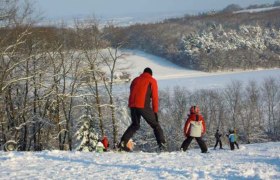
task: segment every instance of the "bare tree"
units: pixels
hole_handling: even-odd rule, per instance
[[[260,92],[256,82],[254,81],[250,81],[246,87],[245,90],[245,100],[242,110],[243,110],[242,115],[243,118],[241,119],[245,136],[244,140],[249,144],[253,136],[254,136],[255,139],[259,138],[255,136],[261,136],[263,131],[262,121],[263,121],[262,113],[261,109]]]
[[[64,136],[62,141],[62,145],[66,143],[66,136],[69,150],[71,151],[72,149],[72,137],[73,131],[72,133],[73,121],[73,112],[74,100],[73,98],[75,97],[78,90],[79,85],[78,83],[81,76],[81,59],[79,58],[72,58],[74,57],[71,52],[69,53],[64,52],[60,52],[61,56],[62,58],[63,56],[62,75],[62,80],[63,84],[62,89],[62,95],[61,99],[63,112],[64,112],[64,116],[66,123],[66,127],[64,132]],[[64,58],[65,54],[67,57]]]
[[[267,123],[268,123],[266,127],[267,127],[267,131],[273,135],[276,136],[278,135],[279,131],[277,128],[277,124],[278,118],[277,120],[276,113],[278,107],[279,109],[279,93],[280,93],[279,89],[279,85],[274,78],[270,77],[270,78],[265,79],[262,85],[263,95],[263,101],[265,105],[264,108],[265,112],[267,112],[267,116],[268,120]]]
[[[52,47],[54,48],[53,50],[49,50],[48,55],[48,57],[51,63],[51,68],[50,72],[52,80],[51,88],[52,86],[54,96],[50,105],[51,113],[50,111],[52,121],[56,124],[58,133],[58,137],[59,149],[62,150],[63,150],[62,138],[61,132],[62,128],[61,121],[61,111],[60,113],[61,107],[61,100],[59,94],[61,93],[59,87],[62,82],[60,74],[61,74],[63,63],[59,57],[59,51],[62,47],[62,45],[61,44],[57,44],[57,46]]]
[[[13,140],[18,141],[20,131],[22,130],[22,123],[25,128],[24,139],[22,148],[25,150],[27,139],[27,131],[25,118],[30,107],[27,96],[28,96],[29,86],[30,85],[29,80],[34,77],[36,73],[31,74],[26,68],[29,64],[32,58],[31,55],[27,50],[26,42],[31,34],[31,27],[34,22],[32,19],[33,9],[30,3],[27,1],[19,6],[19,1],[15,0],[10,1],[0,1],[1,6],[0,11],[0,24],[1,26],[0,31],[2,32],[0,36],[0,57],[1,61],[0,66],[0,101],[4,100],[3,105],[5,104],[5,109],[1,108],[2,134],[15,134]],[[5,120],[7,123],[7,131],[4,133]],[[6,120],[3,115],[5,110],[8,116]],[[25,90],[20,89],[22,86],[25,82]],[[21,99],[21,98],[23,94],[25,98]],[[5,136],[4,141],[8,140]],[[12,102],[16,99],[15,103]]]
[[[97,117],[99,121],[99,128],[103,137],[105,135],[103,118],[102,107],[102,103],[100,91],[100,85],[104,76],[104,72],[102,71],[101,62],[102,61],[99,55],[101,53],[104,43],[102,39],[102,35],[98,28],[99,25],[97,20],[94,18],[86,20],[86,22],[76,21],[76,28],[77,38],[84,40],[79,43],[79,48],[82,49],[81,55],[85,57],[85,70],[83,76],[82,83],[86,83],[90,92],[94,96],[94,100],[96,100],[92,102],[92,107],[95,107],[97,111]]]
[[[188,103],[189,95],[191,94],[187,89],[176,86],[171,92],[167,90],[163,92],[160,92],[160,116],[159,120],[163,122],[164,123],[162,123],[165,134],[169,134],[165,137],[167,138],[168,146],[170,150],[178,150],[183,140],[183,134],[182,130],[185,122],[189,107],[189,101]]]
[[[227,109],[227,114],[228,112],[229,117],[228,117],[230,121],[229,121],[231,128],[238,128],[238,123],[240,119],[242,104],[242,83],[239,81],[232,81],[231,84],[227,85],[227,86],[224,92],[225,101]]]
[[[104,79],[104,83],[107,93],[109,97],[109,101],[111,112],[112,123],[113,129],[113,142],[114,146],[117,144],[118,140],[118,126],[116,121],[115,112],[115,106],[113,92],[113,87],[115,80],[115,73],[117,69],[117,63],[123,54],[118,52],[118,51],[120,47],[114,49],[108,48],[107,54],[100,54],[104,63],[108,69],[109,71],[109,80]]]

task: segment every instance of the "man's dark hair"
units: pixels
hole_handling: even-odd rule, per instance
[[[154,74],[152,72],[152,69],[148,67],[146,67],[143,72],[149,73],[150,75]]]

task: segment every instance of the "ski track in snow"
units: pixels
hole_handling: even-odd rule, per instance
[[[192,149],[186,152],[166,152],[158,154],[156,153],[134,152],[130,153],[120,152],[91,153],[81,152],[52,151],[34,152],[0,152],[0,179],[177,179],[267,179],[280,179],[280,142],[270,143],[265,143],[245,145],[241,145],[239,150],[232,151],[228,149],[222,150],[215,150],[209,149],[210,153],[204,154],[200,153],[200,149]]]

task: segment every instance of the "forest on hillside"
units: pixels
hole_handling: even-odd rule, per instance
[[[0,16],[0,139],[1,150],[7,142],[16,144],[19,151],[34,151],[58,149],[63,150],[93,150],[98,139],[104,135],[108,136],[112,148],[117,144],[121,134],[130,123],[129,112],[127,108],[127,94],[122,96],[114,94],[115,84],[129,81],[129,76],[124,69],[117,69],[118,61],[122,55],[118,50],[128,46],[122,38],[122,33],[130,28],[139,33],[135,40],[131,39],[131,44],[140,45],[137,40],[141,37],[145,39],[149,33],[156,33],[152,37],[156,38],[160,34],[166,37],[163,42],[173,41],[177,35],[172,31],[178,24],[174,22],[170,24],[170,34],[155,30],[161,27],[163,31],[168,22],[164,23],[145,25],[136,25],[124,28],[109,26],[101,30],[97,21],[93,19],[82,21],[76,20],[74,27],[69,28],[63,24],[59,26],[37,26],[40,21],[30,3],[18,5],[18,0],[1,1]],[[230,128],[237,128],[243,143],[279,140],[280,134],[280,114],[279,110],[280,96],[279,80],[273,79],[267,79],[259,85],[255,81],[244,87],[238,82],[231,82],[225,90],[203,90],[192,93],[178,87],[171,93],[167,91],[160,92],[160,100],[161,110],[159,114],[167,139],[172,150],[176,149],[184,138],[181,129],[185,117],[191,104],[199,104],[208,125],[207,135],[209,144],[213,143],[211,138],[218,127],[225,132]],[[151,152],[154,141],[153,132],[140,130],[135,139],[141,139],[136,144]],[[227,25],[215,26],[221,30],[227,29]],[[256,26],[244,26],[244,31],[252,29]],[[147,38],[143,43],[149,46],[157,41],[146,42]],[[277,21],[276,16],[271,16],[271,21]],[[239,36],[243,31],[233,31]],[[258,45],[263,48],[263,44],[261,40]],[[268,13],[278,13],[278,11],[272,11]],[[201,37],[193,35],[193,39]],[[115,74],[120,70],[122,74]],[[153,28],[142,29],[149,26]],[[278,45],[271,47],[277,49]],[[205,25],[201,20],[201,26]],[[237,45],[233,43],[229,47]],[[166,53],[172,53],[171,49]],[[148,124],[142,124],[144,128]],[[190,24],[192,21],[185,20]],[[229,33],[224,32],[221,36]],[[266,31],[259,31],[266,34]],[[142,33],[147,33],[145,37]],[[146,138],[137,138],[139,136]]]
[[[131,49],[138,49],[165,58],[174,63],[187,68],[211,72],[212,71],[221,71],[239,69],[250,69],[263,68],[280,67],[280,28],[279,24],[280,8],[257,12],[245,12],[232,11],[242,9],[235,6],[229,6],[222,11],[205,13],[197,15],[187,15],[181,18],[168,19],[162,22],[145,24],[137,24],[126,27],[117,27],[109,26],[104,28],[104,31],[110,30],[113,34],[107,33],[107,39],[114,45],[118,45],[120,41],[123,43],[123,47]],[[264,6],[251,6],[247,8],[258,8]],[[279,2],[275,2],[275,6],[279,6]]]

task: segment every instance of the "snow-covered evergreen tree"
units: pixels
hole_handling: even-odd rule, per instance
[[[86,104],[87,109],[86,114],[81,116],[78,121],[82,124],[76,134],[79,141],[80,142],[77,148],[77,150],[81,151],[90,152],[95,151],[97,143],[98,143],[98,134],[95,129],[94,124],[94,118],[89,114],[89,110],[87,105]]]

